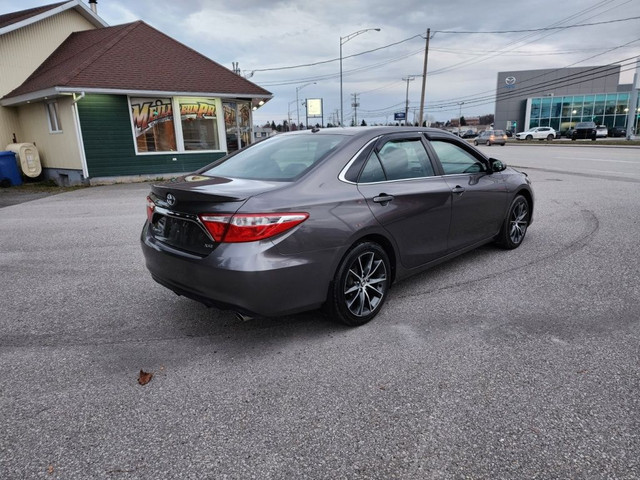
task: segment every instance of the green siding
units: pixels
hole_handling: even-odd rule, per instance
[[[166,154],[148,154],[136,155],[132,127],[130,123],[129,106],[126,96],[112,95],[88,95],[78,102],[78,108],[89,177],[160,174],[165,173],[183,172],[188,173],[208,164],[221,157],[223,153],[185,153],[173,152]]]

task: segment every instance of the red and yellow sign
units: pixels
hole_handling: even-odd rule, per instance
[[[173,120],[173,107],[171,98],[131,98],[131,104],[133,123],[136,136],[140,136],[155,125],[167,121]],[[182,119],[188,118],[209,119],[214,119],[216,115],[216,107],[213,100],[197,99],[190,99],[185,101],[180,101],[180,114]]]

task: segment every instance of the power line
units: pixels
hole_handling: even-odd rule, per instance
[[[581,27],[615,23],[640,19],[640,16],[623,19],[619,19],[607,21],[560,26],[540,28],[536,29],[509,30],[493,31],[435,31],[435,33],[450,34],[499,34],[514,33],[537,32]]]
[[[588,23],[559,26],[553,26],[534,29],[513,30],[493,31],[449,31],[439,30],[434,33],[453,34],[495,34],[518,33],[531,33],[582,27],[622,22],[640,19],[640,16],[600,22]],[[331,58],[333,59],[324,60],[316,62],[287,66],[253,69],[250,70],[252,73],[287,70],[315,66],[339,61],[339,58]],[[424,38],[423,34],[420,33],[396,42],[381,46],[377,48],[364,51],[344,57],[342,60],[359,56],[378,51],[398,45],[417,38]]]

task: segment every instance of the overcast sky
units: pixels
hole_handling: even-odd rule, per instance
[[[281,122],[289,116],[296,122],[296,87],[300,104],[307,98],[322,98],[324,108],[324,124],[334,119],[340,107],[340,43],[343,36],[343,88],[345,125],[353,117],[352,94],[358,93],[358,124],[364,119],[369,124],[393,120],[393,113],[404,111],[408,85],[409,121],[419,109],[422,78],[407,82],[402,78],[423,73],[426,28],[431,29],[426,90],[426,113],[431,119],[444,120],[462,115],[471,116],[494,113],[493,95],[499,71],[590,66],[623,63],[622,83],[632,83],[634,67],[630,62],[640,55],[640,19],[616,21],[640,16],[640,0],[557,0],[486,2],[474,0],[319,0],[315,2],[280,0],[98,0],[98,14],[110,25],[142,20],[229,69],[237,61],[242,74],[258,85],[273,93],[274,98],[254,114],[254,123]],[[0,14],[52,3],[46,0],[0,0]],[[498,32],[547,28],[543,31],[511,33],[446,33],[451,32]],[[369,31],[344,41],[351,34],[367,28],[380,28],[381,32]],[[600,22],[596,25],[558,29],[552,28]],[[299,105],[300,120],[304,123],[305,107]]]

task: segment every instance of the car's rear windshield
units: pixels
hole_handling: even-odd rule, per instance
[[[253,145],[227,158],[220,160],[204,171],[200,172],[202,175],[261,180],[274,180],[289,181],[307,171],[314,165],[335,149],[349,137],[342,135],[321,135],[310,134],[306,135],[283,135],[273,137]]]

